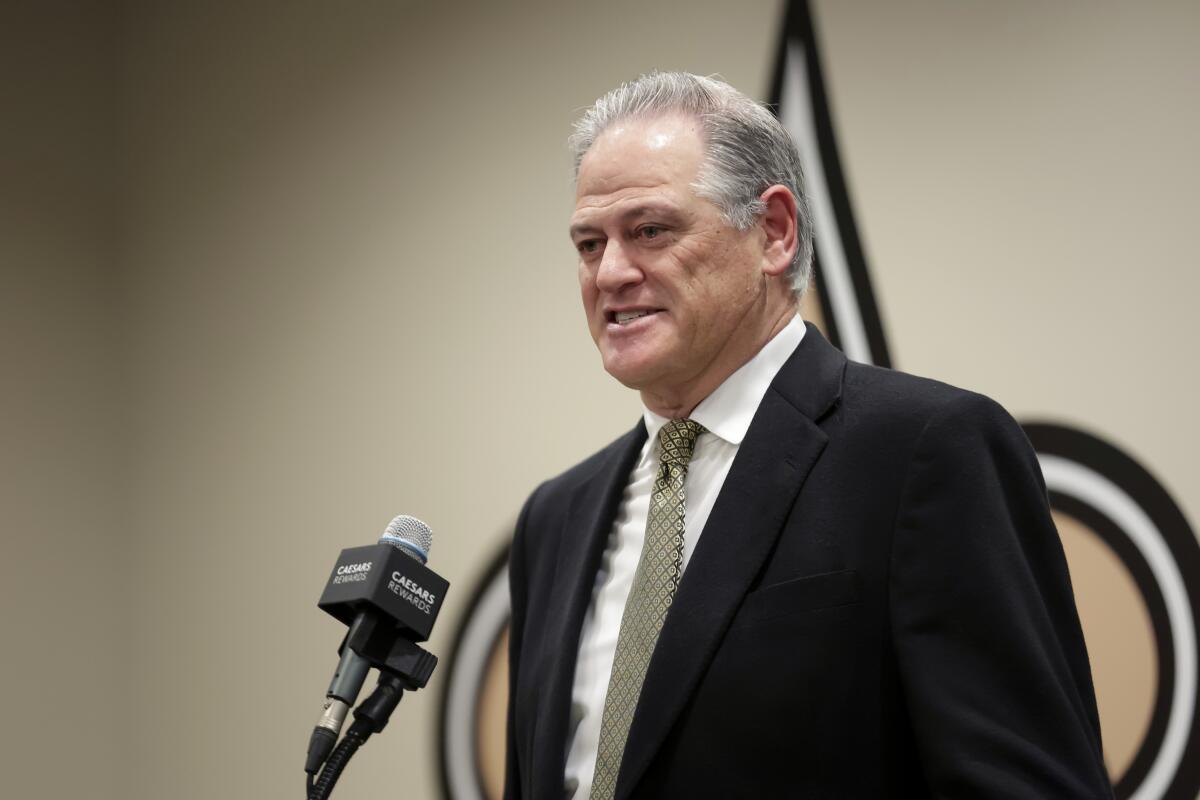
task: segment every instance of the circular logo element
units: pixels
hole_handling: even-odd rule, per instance
[[[1198,714],[1198,643],[1200,639],[1200,546],[1178,507],[1155,478],[1122,451],[1096,437],[1058,425],[1034,423],[1024,426],[1040,458],[1051,504],[1067,550],[1081,618],[1089,648],[1104,736],[1106,761],[1119,799],[1195,798],[1200,788],[1200,718]],[[1086,553],[1098,543],[1124,571],[1114,575]]]

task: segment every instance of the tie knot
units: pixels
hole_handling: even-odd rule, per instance
[[[690,419],[671,419],[663,426],[659,433],[661,463],[665,465],[679,465],[686,466],[691,460],[696,440],[699,435],[705,431],[705,427]]]

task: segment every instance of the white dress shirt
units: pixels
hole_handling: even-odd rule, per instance
[[[565,773],[565,797],[581,800],[589,799],[604,705],[623,613],[643,546],[650,495],[659,465],[658,432],[668,420],[644,408],[644,420],[648,436],[622,496],[596,578],[591,601],[582,626],[573,685],[569,741]],[[690,418],[708,430],[697,439],[685,482],[686,501],[683,564],[685,569],[753,417],[772,380],[802,340],[806,327],[797,315],[750,360],[731,375],[692,411]]]

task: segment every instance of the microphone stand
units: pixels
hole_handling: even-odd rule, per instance
[[[376,690],[354,710],[355,721],[325,763],[318,778],[310,772],[307,776],[309,800],[324,800],[328,798],[350,759],[370,736],[383,730],[403,693],[402,681],[394,676],[381,672]]]
[[[333,752],[315,738],[311,740],[305,769],[308,800],[327,800],[350,759],[372,735],[383,730],[401,699],[404,691],[424,688],[437,664],[437,658],[397,632],[393,623],[377,614],[371,614],[359,625],[352,626],[341,647],[350,647],[380,672],[376,688],[353,712],[355,720]]]

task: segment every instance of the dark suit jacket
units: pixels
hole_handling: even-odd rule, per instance
[[[1092,682],[1061,544],[1050,516],[1038,463],[1021,429],[996,403],[980,395],[892,371],[851,363],[812,327],[769,388],[748,431],[696,547],[650,663],[619,775],[617,797],[986,798],[1110,798]],[[620,498],[646,434],[642,424],[533,493],[520,516],[511,555],[510,698],[506,797],[562,798],[570,698],[581,625]]]

